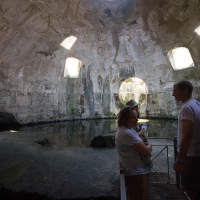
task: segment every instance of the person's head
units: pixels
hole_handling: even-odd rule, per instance
[[[193,89],[193,85],[188,81],[181,81],[176,83],[175,83],[173,87],[173,92],[172,96],[174,96],[176,100],[176,101],[180,101],[184,102],[190,99],[192,95]]]
[[[126,106],[124,107],[120,110],[120,111],[118,115],[118,126],[127,126],[131,128],[136,128],[137,126],[138,117],[137,119],[137,113],[134,107],[132,106]]]
[[[138,114],[139,114],[139,106],[141,104],[137,102],[133,99],[129,100],[126,104],[126,106],[133,106]]]

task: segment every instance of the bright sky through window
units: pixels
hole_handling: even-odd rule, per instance
[[[60,45],[69,50],[70,50],[72,46],[73,46],[77,39],[77,38],[73,36],[69,36],[71,37],[68,37],[63,41],[62,42]]]
[[[200,26],[196,28],[195,31],[200,37]]]
[[[73,78],[77,78],[79,77],[79,73],[82,63],[83,62],[73,57],[68,57],[66,60],[64,73],[64,77]]]
[[[180,48],[176,48],[168,52],[168,57],[174,70],[179,70],[188,68],[193,67],[194,67],[193,59],[192,58],[188,49],[184,47],[178,47]]]

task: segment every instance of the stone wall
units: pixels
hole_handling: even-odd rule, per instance
[[[14,116],[16,120],[22,124],[34,122],[50,121],[77,118],[109,117],[116,115],[123,104],[119,97],[119,89],[123,81],[130,78],[137,77],[144,81],[148,89],[142,111],[140,116],[145,116],[145,108],[148,107],[149,116],[160,117],[176,117],[178,106],[171,95],[173,83],[180,80],[189,80],[195,85],[194,97],[200,99],[199,91],[200,61],[199,55],[200,49],[200,36],[193,31],[199,26],[200,10],[200,2],[196,0],[123,0],[34,0],[1,0],[0,7],[0,113],[7,113]],[[195,63],[195,67],[179,71],[174,71],[167,57],[167,53],[175,47],[188,47]],[[83,64],[78,78],[68,78],[64,76],[65,61],[70,55],[81,60]],[[66,49],[60,45],[69,35],[78,38],[70,50]]]

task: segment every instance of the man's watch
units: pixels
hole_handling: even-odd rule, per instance
[[[181,165],[183,165],[185,163],[181,160],[177,160],[177,163]]]

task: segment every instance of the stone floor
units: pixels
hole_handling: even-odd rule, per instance
[[[119,199],[119,165],[118,156],[115,148],[100,149],[57,146],[53,143],[49,145],[43,146],[35,142],[45,137],[42,132],[31,132],[21,131],[15,132],[5,131],[0,133],[0,199],[32,199],[60,199],[111,199]],[[156,156],[154,163],[154,168],[159,171],[163,172],[167,172],[166,153],[165,148],[162,152],[162,148],[167,144],[172,144],[172,140],[165,140],[159,139],[159,141],[153,139],[149,139],[149,142],[159,145],[153,147],[152,158]],[[172,147],[169,147],[169,158],[170,172],[173,177],[172,163],[173,165],[173,151]],[[161,154],[157,155],[161,150]]]
[[[34,142],[43,137],[40,133],[12,132],[6,131],[8,132],[0,132],[0,184],[1,190],[6,189],[15,192],[21,192],[32,193],[45,196],[45,197],[57,199],[78,199],[103,197],[107,197],[117,199],[119,196],[119,191],[118,156],[115,149],[102,149],[82,148],[43,146]]]

